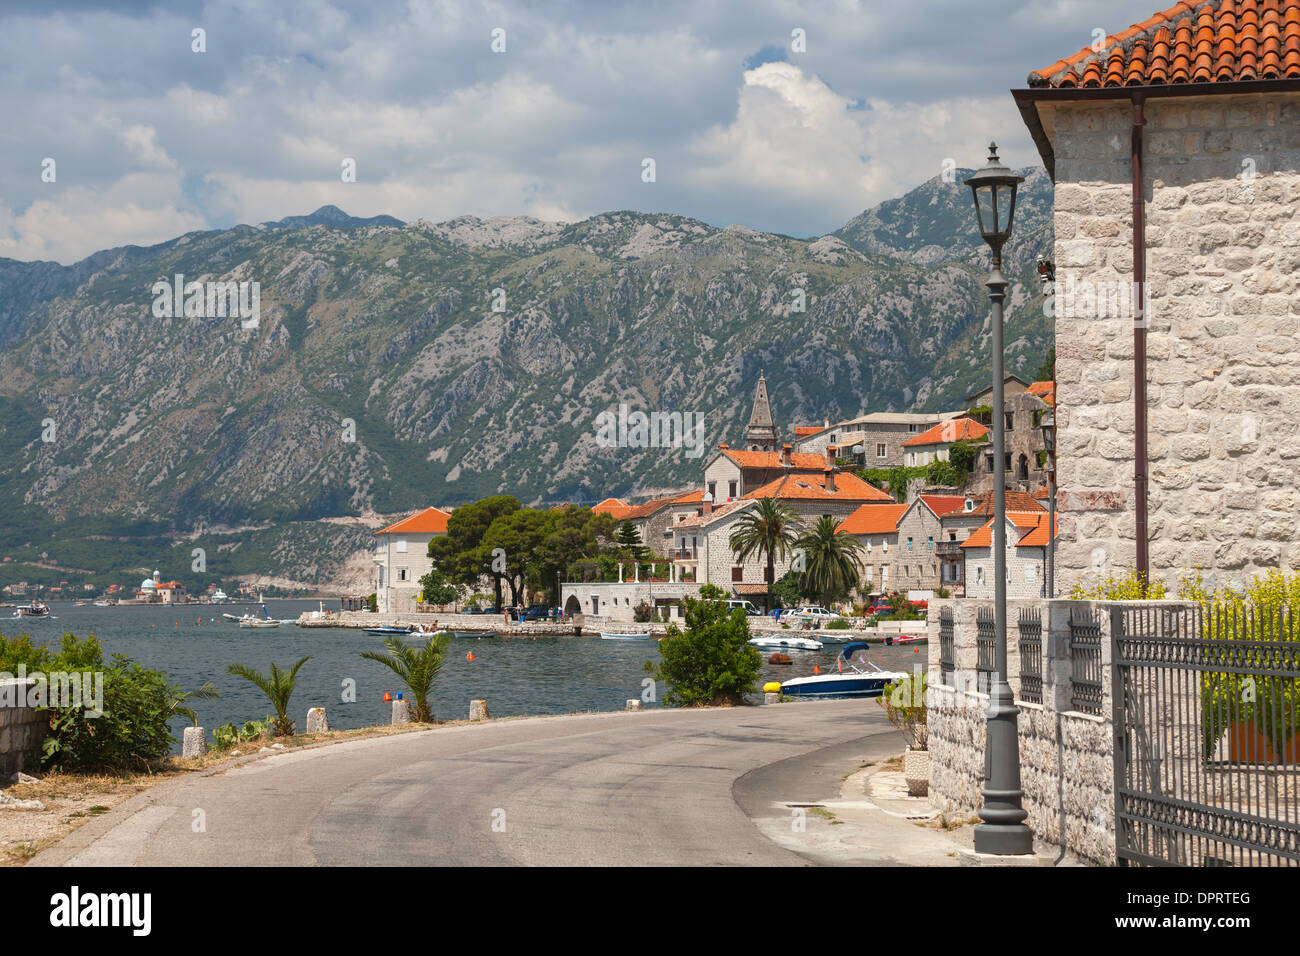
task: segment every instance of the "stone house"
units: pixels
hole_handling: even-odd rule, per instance
[[[945,421],[903,442],[905,451],[904,464],[908,467],[923,467],[937,460],[948,461],[950,448],[957,441],[973,442],[983,440],[989,433],[989,429],[971,418],[963,417]]]
[[[1131,565],[1171,584],[1182,569],[1200,569],[1213,584],[1239,581],[1270,568],[1300,569],[1300,258],[1300,0],[1186,0],[1028,76],[1028,87],[1012,92],[1055,186],[1055,320],[1060,537],[1057,560],[1060,589]]]
[[[889,468],[903,465],[905,460],[904,442],[948,419],[959,417],[964,412],[916,413],[875,412],[843,421],[810,435],[797,438],[794,444],[795,453],[828,455],[848,462],[855,468]]]
[[[892,561],[898,550],[898,521],[909,508],[907,504],[869,504],[860,507],[844,520],[840,527],[840,533],[851,535],[857,538],[861,546],[859,557],[863,564],[863,572],[858,591],[861,596],[872,596],[888,593],[891,588]]]
[[[940,538],[936,543],[936,551],[939,559],[941,585],[959,596],[964,595],[966,580],[966,553],[961,545],[977,530],[988,523],[993,515],[992,492],[964,495],[959,506],[947,511],[941,516]],[[1007,511],[1033,513],[1045,510],[1038,499],[1024,492],[1008,490],[1005,495]]]
[[[379,613],[415,612],[420,587],[419,580],[432,569],[432,562],[428,555],[428,544],[435,536],[447,534],[447,523],[450,513],[434,507],[429,507],[375,533],[378,541],[374,557],[376,602]]]
[[[1006,567],[1007,597],[1012,598],[1046,597],[1046,570],[1048,543],[1048,514],[1040,509],[1033,511],[1012,511],[1009,505],[1006,515]],[[965,580],[964,597],[976,599],[993,598],[992,518],[968,536],[961,544],[965,559]]]
[[[1054,391],[1050,382],[1025,383],[1016,376],[1008,376],[1004,382],[1004,455],[1003,466],[1007,489],[1032,491],[1046,482],[1046,455],[1040,424],[1042,415],[1050,408]],[[991,492],[994,480],[992,438],[991,434],[965,487],[969,493]],[[993,389],[989,387],[968,397],[972,407],[983,407],[991,404]],[[992,426],[990,414],[984,414],[984,424]]]
[[[897,522],[897,546],[894,552],[894,572],[890,575],[895,591],[932,591],[944,585],[939,551],[943,538],[943,517],[948,513],[962,509],[966,500],[963,496],[937,495],[919,495],[910,504]]]

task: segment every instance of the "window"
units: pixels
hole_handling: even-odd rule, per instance
[[[927,550],[934,551],[934,540],[933,536],[928,537]]]
[[[881,566],[881,583],[882,591],[887,590],[889,581],[889,566]]]
[[[985,575],[983,566],[976,566],[976,583],[980,585],[984,584]]]
[[[400,567],[398,570],[398,581],[408,581],[408,570],[404,567]]]
[[[737,481],[729,481],[729,499],[735,499],[737,496]]]
[[[399,553],[407,553],[407,541],[403,538],[398,538],[396,542],[396,551]]]
[[[732,582],[743,582],[743,566],[733,566],[731,570],[731,578]]]
[[[865,580],[869,585],[872,581],[873,577],[873,567],[869,565],[865,567]]]
[[[907,550],[912,552],[913,548],[913,541],[912,537],[907,537]]]
[[[712,500],[716,501],[716,482],[709,482],[707,486],[708,495]]]
[[[1004,454],[1004,471],[1009,472],[1012,470],[1012,454],[1009,452]]]
[[[1006,412],[1004,416],[1005,420],[1006,430],[1009,431],[1014,430],[1014,412]]]
[[[968,513],[974,511],[975,503],[972,498],[968,497],[964,501],[963,510]]]
[[[1034,583],[1036,576],[1036,566],[1032,565],[1028,565],[1025,569],[1025,583],[1031,585]]]
[[[882,538],[882,545],[884,553],[888,553],[888,538]]]
[[[882,459],[887,457],[886,447],[886,443],[877,443],[876,448],[876,457]]]

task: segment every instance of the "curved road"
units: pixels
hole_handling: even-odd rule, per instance
[[[160,865],[164,866],[339,865],[804,865],[822,860],[763,837],[754,821],[792,818],[788,802],[812,802],[837,794],[841,778],[864,761],[898,753],[902,742],[873,701],[857,700],[709,710],[673,710],[506,720],[355,741],[270,756],[219,773],[170,781],[133,798],[41,853],[29,865]],[[739,777],[760,769],[738,787]]]

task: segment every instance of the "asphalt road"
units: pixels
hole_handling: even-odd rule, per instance
[[[256,866],[261,865],[798,865],[828,861],[770,841],[755,824],[757,818],[790,819],[789,802],[813,802],[836,794],[841,780],[861,759],[878,759],[899,752],[902,743],[873,701],[832,701],[730,709],[603,714],[498,721],[346,743],[275,755],[221,773],[169,782],[131,799],[38,856],[30,865]]]

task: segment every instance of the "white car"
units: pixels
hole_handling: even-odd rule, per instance
[[[782,623],[802,622],[810,622],[816,624],[823,624],[833,620],[840,620],[842,616],[821,606],[809,605],[787,610],[782,615],[781,619]]]

